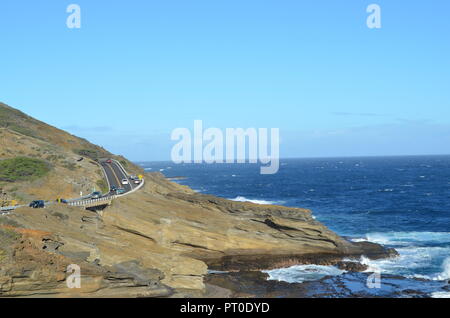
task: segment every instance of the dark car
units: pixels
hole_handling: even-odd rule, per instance
[[[29,205],[29,207],[37,209],[38,208],[44,208],[45,206],[45,202],[42,200],[34,200],[36,201],[32,201]]]
[[[67,200],[66,200],[62,198],[59,198],[55,200],[57,201],[55,202],[60,203],[67,204],[68,203]]]
[[[117,187],[113,185],[112,187],[111,185],[110,192],[116,192],[117,188]]]
[[[93,192],[90,196],[90,198],[95,199],[101,198],[102,195],[101,192],[95,191],[97,192]]]

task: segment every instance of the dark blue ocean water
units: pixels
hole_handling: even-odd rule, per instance
[[[399,157],[330,158],[324,159],[282,159],[279,172],[273,175],[260,175],[259,165],[251,164],[185,164],[177,165],[170,162],[139,163],[149,171],[160,171],[168,177],[182,176],[187,178],[176,182],[187,185],[197,191],[230,199],[260,203],[272,203],[311,209],[315,217],[337,233],[355,240],[368,240],[395,247],[401,255],[398,259],[375,262],[371,265],[381,267],[382,271],[407,276],[424,277],[430,279],[450,279],[450,207],[450,156],[407,156]]]

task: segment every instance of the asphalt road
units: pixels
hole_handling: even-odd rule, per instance
[[[125,189],[125,193],[130,191],[136,186],[129,178],[126,174],[115,161],[111,161],[111,164],[106,161],[102,161],[101,164],[102,166],[105,170],[107,178],[111,187],[115,186],[117,188],[123,188]],[[122,183],[123,178],[124,179],[128,180],[128,184],[122,184]]]
[[[139,184],[135,184],[129,177],[125,171],[121,168],[117,162],[112,159],[110,163],[106,162],[109,160],[104,160],[100,162],[100,163],[104,169],[109,183],[110,187],[122,188],[126,191],[124,193],[130,192],[135,188],[139,186]],[[6,214],[10,211],[16,208],[29,206],[27,205],[20,205],[13,207],[6,207],[0,208],[0,215]],[[72,202],[81,201],[89,198],[89,195],[84,197],[75,199],[68,199],[67,202]],[[55,201],[46,201],[45,204],[46,206],[55,203]],[[123,179],[128,180],[128,184],[122,184]],[[110,194],[104,194],[105,197]]]

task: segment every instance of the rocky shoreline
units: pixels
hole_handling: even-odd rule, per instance
[[[240,298],[242,297],[283,298],[378,298],[382,297],[397,298],[426,298],[435,297],[435,291],[439,290],[443,293],[450,293],[450,285],[448,282],[433,281],[427,281],[419,279],[408,279],[400,276],[388,275],[382,275],[380,288],[368,288],[366,284],[369,277],[372,273],[366,273],[349,271],[338,276],[327,276],[317,280],[298,283],[290,283],[282,281],[270,280],[268,274],[258,271],[243,271],[239,272],[211,273],[205,277],[206,288],[208,297],[233,297]]]
[[[242,271],[267,270],[298,265],[314,264],[315,265],[334,265],[344,269],[350,269],[355,272],[357,267],[360,271],[367,270],[366,266],[358,262],[345,262],[344,259],[349,258],[357,258],[364,256],[373,260],[398,256],[396,249],[386,248],[378,244],[367,242],[359,242],[355,244],[355,250],[349,253],[328,254],[324,253],[298,254],[276,255],[232,255],[226,256],[216,259],[203,259],[210,270],[225,271]]]
[[[302,264],[333,265],[348,271],[360,271],[365,269],[362,264],[341,261],[349,257],[357,259],[363,255],[371,259],[395,257],[397,253],[378,244],[366,242],[352,242],[338,235],[316,220],[308,209],[232,201],[210,195],[200,194],[187,187],[168,180],[162,173],[147,173],[123,157],[113,155],[103,148],[44,123],[0,102],[2,117],[0,144],[8,150],[0,159],[37,158],[48,167],[47,175],[15,182],[5,181],[3,185],[11,197],[26,206],[0,216],[0,297],[199,297],[215,294],[252,293],[243,285],[239,287],[239,282],[255,286],[254,295],[269,295],[263,288],[279,288],[277,283],[265,279],[258,271]],[[145,184],[138,192],[113,200],[111,206],[87,210],[62,204],[53,204],[39,210],[26,207],[27,202],[38,199],[53,201],[57,198],[68,198],[91,191],[93,186],[105,187],[102,171],[95,162],[99,158],[115,158],[125,165],[128,173],[145,174]],[[66,284],[71,273],[68,267],[76,264],[81,270],[81,287],[73,289]],[[224,284],[223,277],[207,274],[210,270],[231,271],[223,276],[238,284],[230,289],[219,286]]]
[[[25,208],[3,217],[0,221],[0,229],[14,234],[0,272],[0,295],[28,297],[76,295],[82,297],[100,296],[111,297],[208,297],[208,286],[213,286],[208,270],[231,271],[255,275],[256,271],[302,264],[336,265],[344,269],[358,269],[357,263],[342,263],[344,257],[358,258],[362,255],[371,258],[396,257],[396,251],[374,243],[364,242],[351,242],[335,234],[313,218],[309,210],[231,201],[208,195],[199,194],[186,187],[169,181],[160,173],[146,174],[146,183],[143,189],[131,195],[114,201],[112,206],[100,211],[90,211],[59,205],[40,210]],[[79,264],[84,275],[84,284],[82,290],[75,291],[64,288],[67,264]],[[272,284],[257,276],[261,286]],[[224,288],[217,285],[215,290]]]

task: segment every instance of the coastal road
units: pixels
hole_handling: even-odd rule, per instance
[[[108,159],[104,159],[99,161],[105,172],[106,177],[110,187],[122,188],[125,190],[123,194],[129,193],[130,192],[141,186],[144,181],[144,179],[141,180],[139,184],[135,184],[133,180],[131,180],[127,173],[124,169],[117,161]],[[9,212],[17,208],[26,207],[30,206],[27,204],[25,205],[20,205],[5,207],[0,207],[0,215],[5,215],[11,213]],[[65,203],[68,203],[74,205],[78,202],[82,202],[90,199],[91,195],[89,194],[83,197],[72,199],[67,199]],[[45,206],[55,204],[55,201],[45,201]],[[113,193],[109,192],[103,195],[103,199],[108,197]],[[122,182],[125,178],[128,181],[127,184],[123,184]]]
[[[133,182],[126,173],[115,160],[102,160],[100,163],[104,169],[110,187],[123,188],[125,191],[125,193],[132,191],[139,184],[134,184]],[[129,184],[122,184],[122,180],[127,179]]]

